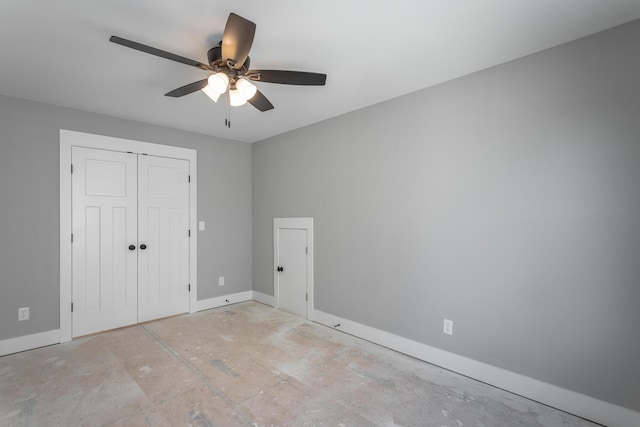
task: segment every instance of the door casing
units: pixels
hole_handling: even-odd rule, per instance
[[[191,183],[189,190],[189,227],[191,231],[189,246],[189,271],[190,281],[189,312],[196,312],[197,290],[197,155],[196,150],[150,143],[60,129],[60,288],[60,342],[66,342],[72,340],[72,315],[71,311],[72,293],[72,245],[71,241],[72,225],[71,163],[72,155],[72,150],[74,146],[151,155],[162,157],[168,157],[187,160],[189,164]]]
[[[274,279],[274,291],[275,307],[280,309],[280,301],[279,280],[277,268],[277,264],[279,259],[279,251],[278,229],[303,229],[307,231],[308,253],[307,260],[308,264],[307,273],[307,291],[308,295],[307,306],[307,319],[312,315],[314,306],[314,256],[313,223],[313,218],[309,217],[304,218],[300,217],[298,218],[274,218],[273,222],[274,238],[274,261],[273,265]]]

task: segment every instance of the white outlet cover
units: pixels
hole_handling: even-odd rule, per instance
[[[443,329],[443,333],[444,333],[448,335],[453,335],[453,321],[448,319],[444,319]]]
[[[219,278],[219,283],[218,281],[219,286],[224,286],[224,277],[222,276],[220,277]]]
[[[199,229],[200,231],[204,231],[205,229],[205,222],[203,221],[199,221]]]
[[[18,321],[28,320],[29,318],[29,307],[18,308]]]

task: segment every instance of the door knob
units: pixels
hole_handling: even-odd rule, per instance
[[[284,269],[282,266],[278,266],[277,269],[277,271],[281,272],[285,270]]]
[[[141,244],[140,247],[141,250],[145,250],[147,248],[146,244]]]
[[[129,245],[128,249],[132,251],[135,250],[135,245]]]

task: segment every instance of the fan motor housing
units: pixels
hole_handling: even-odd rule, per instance
[[[221,46],[216,46],[208,50],[207,55],[208,61],[210,66],[216,70],[223,68],[227,65],[222,61],[222,50]],[[240,74],[244,74],[248,71],[250,64],[250,57],[247,56],[246,60],[240,70]]]
[[[222,59],[222,51],[221,46],[216,46],[208,50],[207,54],[209,65],[214,66],[214,64]]]

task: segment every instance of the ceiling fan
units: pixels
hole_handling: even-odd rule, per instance
[[[115,36],[111,36],[109,40],[117,44],[201,69],[212,73],[209,77],[186,85],[166,93],[165,96],[180,97],[201,90],[215,101],[224,93],[228,94],[229,105],[234,106],[243,105],[247,102],[261,111],[268,111],[274,108],[270,101],[260,92],[252,82],[260,82],[295,85],[323,86],[326,81],[326,74],[307,72],[279,70],[249,70],[250,60],[248,55],[254,39],[256,24],[232,12],[227,20],[222,39],[217,46],[210,49],[207,54],[209,65],[149,46]],[[231,127],[227,119],[227,126]]]

